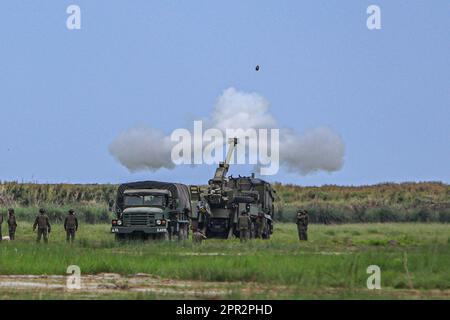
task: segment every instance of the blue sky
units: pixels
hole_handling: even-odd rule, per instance
[[[271,102],[271,111],[282,126],[294,128],[299,132],[320,126],[328,126],[341,135],[346,144],[345,165],[339,172],[303,176],[283,171],[269,180],[308,185],[337,184],[351,185],[409,181],[450,181],[450,1],[443,1],[226,1],[33,1],[3,0],[0,4],[0,157],[0,180],[97,183],[150,179],[203,183],[213,175],[214,166],[185,167],[155,172],[130,173],[109,154],[108,145],[123,131],[138,124],[146,124],[169,133],[174,129],[191,125],[190,121],[209,115],[216,99],[228,87],[260,94]],[[69,31],[66,27],[66,8],[70,3],[81,6],[82,30]],[[366,7],[374,3],[381,7],[382,30],[369,31],[366,26]],[[233,167],[231,173],[245,174],[248,168]],[[262,66],[259,72],[254,71],[255,64]]]

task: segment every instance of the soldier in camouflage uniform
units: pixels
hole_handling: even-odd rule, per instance
[[[243,242],[248,240],[250,236],[251,220],[246,211],[243,211],[239,217],[238,220],[238,225],[240,241]]]
[[[309,221],[309,219],[308,214],[306,210],[300,210],[297,214],[297,223],[296,221],[298,232],[299,240],[301,241],[303,240],[307,241],[307,229]]]
[[[44,238],[44,242],[48,244],[48,235],[51,231],[51,225],[50,225],[48,216],[45,214],[45,210],[44,209],[40,209],[39,211],[39,215],[37,216],[33,225],[33,231],[35,231],[37,226],[37,237],[36,241],[39,243],[42,237]]]
[[[66,241],[69,242],[73,243],[75,239],[75,235],[78,229],[78,221],[74,213],[74,209],[69,209],[69,213],[65,219],[64,224],[64,228],[66,232]]]
[[[261,212],[259,212],[256,218],[255,225],[256,228],[255,233],[255,238],[262,238],[262,234],[264,229],[264,214]]]
[[[17,226],[16,218],[15,216],[14,209],[10,208],[9,210],[8,208],[8,221],[7,219],[8,224],[8,228],[10,240],[14,240],[15,238],[15,233]]]
[[[197,203],[198,221],[197,220],[198,225],[198,229],[202,231],[201,232],[205,233],[207,227],[210,214],[210,209],[208,204],[202,197],[202,200]]]

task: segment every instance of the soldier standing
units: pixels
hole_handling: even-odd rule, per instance
[[[15,238],[15,233],[17,225],[14,209],[10,208],[9,210],[8,208],[8,218],[7,222],[8,224],[8,228],[10,240],[14,240]]]
[[[249,239],[250,233],[251,221],[246,211],[243,211],[239,217],[238,222],[238,227],[240,234],[239,234],[241,242],[246,241]]]
[[[78,221],[74,213],[74,209],[70,209],[68,215],[65,219],[64,226],[64,228],[66,232],[66,241],[69,242],[73,243],[75,239],[75,235],[78,229]]]
[[[44,242],[48,244],[48,235],[51,231],[51,225],[50,225],[48,216],[45,214],[45,210],[41,208],[39,211],[39,215],[37,216],[33,225],[33,231],[35,231],[37,226],[37,237],[36,241],[39,243],[42,237],[44,238]]]
[[[205,234],[208,223],[208,218],[210,214],[209,207],[207,203],[203,200],[202,200],[197,203],[198,221],[198,229],[202,230]]]
[[[306,210],[300,210],[297,214],[297,223],[296,221],[298,232],[299,240],[301,241],[303,240],[307,241],[307,229],[309,221],[309,219],[308,214]]]
[[[264,225],[264,214],[261,212],[259,212],[256,218],[256,223],[255,221],[256,227],[255,238],[262,238],[262,236]]]

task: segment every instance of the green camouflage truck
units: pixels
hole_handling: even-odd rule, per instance
[[[139,182],[125,183],[120,185],[117,192],[115,207],[116,218],[112,220],[111,232],[115,235],[116,240],[135,239],[171,239],[184,240],[188,238],[191,211],[191,201],[188,187],[184,184],[154,181],[141,181]]]

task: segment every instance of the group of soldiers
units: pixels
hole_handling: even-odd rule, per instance
[[[251,238],[263,238],[263,233],[266,227],[266,221],[263,213],[259,212],[254,221],[252,225],[252,220],[249,215],[247,211],[243,211],[240,216],[238,220],[238,228],[240,233],[241,241],[246,241]]]
[[[45,210],[41,208],[33,224],[33,231],[38,233],[36,240],[39,244],[42,238],[46,244],[48,241],[48,236],[51,231],[51,226]],[[72,243],[74,242],[76,233],[78,230],[78,220],[73,209],[70,209],[64,221],[64,229],[66,233],[66,241]],[[239,217],[237,226],[239,230],[240,240],[241,242],[245,242],[250,239],[252,224],[251,219],[247,211],[243,211]],[[307,210],[299,210],[297,213],[296,221],[299,239],[301,241],[307,241],[307,231],[309,219]],[[14,241],[17,226],[17,222],[14,209],[10,208],[8,211],[7,223],[8,225],[9,239]],[[254,234],[255,238],[261,238],[264,227],[264,220],[262,216],[258,215],[255,222],[255,227]],[[193,229],[193,241],[196,243],[201,243],[206,237],[204,233],[198,228]],[[2,224],[4,220],[3,214],[0,214],[0,241],[2,241]]]
[[[48,243],[48,236],[51,231],[51,225],[48,217],[46,213],[45,209],[41,208],[33,224],[33,232],[37,232],[37,236],[36,241],[39,243],[43,237],[44,243]],[[64,223],[64,227],[66,234],[66,241],[72,243],[74,242],[76,233],[78,230],[78,220],[73,209],[70,209],[65,219]],[[17,222],[15,214],[13,209],[11,207],[8,211],[8,217],[7,219],[9,235],[9,240],[15,240],[15,235],[17,226]],[[2,224],[4,219],[2,214],[0,214],[0,242],[2,239]]]
[[[307,230],[309,222],[309,218],[307,210],[299,210],[297,213],[296,221],[299,239],[301,241],[308,241]],[[240,239],[242,243],[250,239],[251,227],[252,223],[250,218],[247,212],[243,211],[239,217],[238,222],[238,227],[240,234]],[[259,215],[257,216],[255,227],[255,238],[262,238],[262,231],[264,228],[264,219]]]
[[[250,217],[247,211],[243,211],[238,219],[237,227],[239,231],[240,242],[244,242],[248,241],[251,237],[252,226],[252,222]],[[302,241],[308,241],[307,231],[309,222],[309,218],[307,210],[298,210],[296,218],[296,222],[299,240]],[[264,220],[262,215],[258,215],[255,222],[254,238],[262,238],[262,233],[264,229]],[[194,228],[193,233],[193,241],[196,243],[201,243],[206,237],[204,233],[198,228]]]

